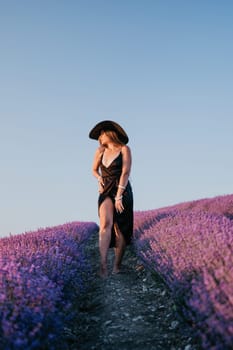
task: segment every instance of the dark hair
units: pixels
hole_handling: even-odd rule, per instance
[[[125,145],[125,143],[120,140],[120,139],[117,132],[111,130],[108,130],[104,131],[105,133],[111,140],[113,142],[116,144]]]

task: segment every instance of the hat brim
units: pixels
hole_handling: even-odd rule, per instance
[[[115,131],[118,135],[119,139],[125,144],[127,144],[129,140],[129,139],[126,133],[122,127],[114,121],[106,120],[99,123],[90,131],[89,136],[92,139],[98,140],[99,137],[102,131]]]

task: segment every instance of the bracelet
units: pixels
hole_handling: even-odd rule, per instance
[[[126,187],[119,184],[118,187],[118,188],[123,189],[127,188]]]
[[[102,177],[100,176],[99,175],[97,179],[98,181],[99,182],[100,182]]]
[[[115,201],[121,200],[123,196],[122,195],[118,197],[115,197]]]

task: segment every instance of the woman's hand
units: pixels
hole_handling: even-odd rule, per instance
[[[119,212],[120,214],[124,211],[124,207],[122,201],[122,196],[118,198],[116,196],[115,198],[115,208],[118,214]]]
[[[98,182],[98,191],[99,193],[103,193],[104,189],[104,185],[103,178],[100,176],[99,175]]]
[[[98,191],[99,193],[103,193],[104,191],[104,187],[102,183],[98,183]]]

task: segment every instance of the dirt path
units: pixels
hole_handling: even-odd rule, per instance
[[[76,322],[66,330],[67,344],[67,349],[72,350],[80,349],[81,350],[150,350],[200,350],[201,348],[197,343],[191,329],[182,320],[177,318],[176,309],[168,290],[159,277],[146,270],[136,256],[132,247],[127,248],[124,258],[124,273],[116,275],[111,275],[105,280],[100,279],[97,274],[99,261],[97,234],[92,239],[87,249],[88,258],[91,262],[93,270],[87,281],[89,286],[88,290],[78,303],[78,317]],[[109,258],[109,271],[111,272],[113,253],[114,252],[110,251]]]

